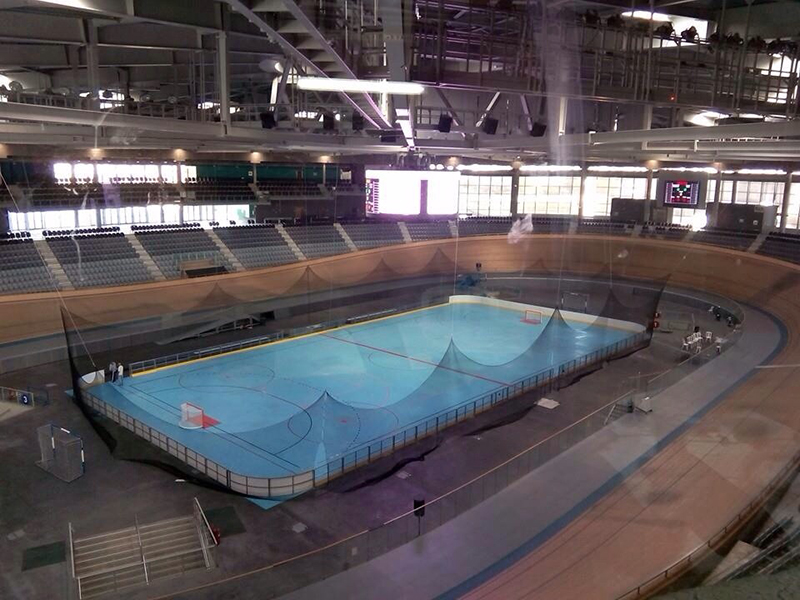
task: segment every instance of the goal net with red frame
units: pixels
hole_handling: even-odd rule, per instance
[[[543,315],[542,311],[533,309],[526,309],[523,315],[522,322],[533,324],[541,324]]]
[[[185,429],[200,429],[206,427],[205,417],[203,409],[190,403],[186,402],[181,404],[181,416],[179,425]]]

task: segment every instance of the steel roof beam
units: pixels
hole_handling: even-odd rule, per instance
[[[328,77],[325,73],[314,63],[285,38],[248,7],[240,0],[222,0],[234,10],[246,18],[271,40],[279,45],[287,55],[294,59],[296,65],[319,77]],[[339,94],[345,101],[362,114],[367,121],[377,128],[382,128],[372,117],[346,94]]]

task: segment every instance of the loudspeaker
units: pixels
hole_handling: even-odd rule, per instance
[[[323,131],[333,131],[335,127],[335,119],[333,115],[325,114],[323,117]]]
[[[364,128],[364,116],[357,112],[352,114],[352,125],[353,131],[362,131]]]
[[[273,129],[276,125],[276,120],[274,112],[263,112],[259,114],[263,129]]]
[[[450,115],[443,113],[439,116],[439,121],[437,126],[437,130],[442,133],[449,133],[451,130],[453,119]]]
[[[383,143],[395,143],[397,140],[397,134],[395,133],[384,133],[380,135],[380,141]]]
[[[414,515],[421,519],[425,514],[425,498],[417,498],[413,500],[413,509]]]
[[[546,131],[547,127],[546,125],[538,122],[536,122],[532,125],[530,135],[534,137],[540,137],[544,136]]]
[[[482,127],[482,131],[487,134],[492,135],[496,134],[497,129],[498,125],[498,120],[494,118],[488,117],[484,120]]]

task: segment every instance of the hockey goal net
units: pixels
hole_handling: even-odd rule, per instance
[[[542,324],[542,313],[540,310],[530,309],[526,309],[523,316],[522,321],[523,322],[531,324]]]
[[[181,416],[179,426],[185,429],[200,429],[205,427],[205,417],[203,409],[190,403],[183,403],[181,406]]]

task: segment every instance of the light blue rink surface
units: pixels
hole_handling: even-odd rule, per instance
[[[448,304],[150,372],[126,379],[122,387],[107,383],[92,389],[96,396],[235,473],[256,477],[277,477],[306,472],[409,426],[544,369],[583,356],[633,334],[629,331],[596,325],[555,322],[541,342],[522,360],[513,361],[530,348],[548,324],[546,317],[540,326],[522,322],[519,311],[477,304]],[[206,429],[188,430],[179,427],[180,405],[186,401],[197,405],[220,424]],[[435,366],[449,357],[447,369]]]

